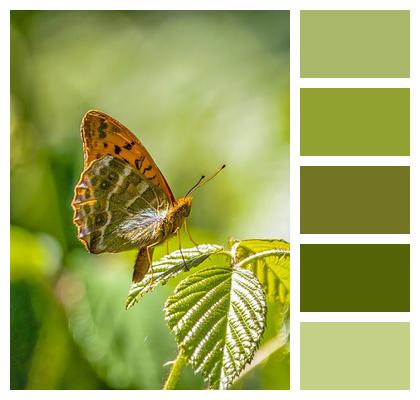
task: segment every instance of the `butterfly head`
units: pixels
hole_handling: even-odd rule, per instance
[[[192,202],[192,197],[190,196],[186,196],[177,200],[177,208],[178,208],[181,215],[185,218],[189,216],[191,210]]]
[[[212,179],[226,166],[224,164],[218,171],[209,178],[205,180],[205,176],[202,176],[196,184],[189,190],[185,196],[178,199],[175,204],[170,211],[167,216],[167,220],[171,222],[169,226],[171,226],[171,233],[175,233],[174,229],[176,229],[180,227],[184,221],[189,215],[191,210],[192,202],[192,197],[189,195],[196,189]]]
[[[178,199],[173,207],[169,211],[165,218],[169,231],[166,233],[171,234],[175,234],[177,230],[181,227],[185,220],[189,215],[191,210],[192,202],[192,197],[186,196]]]

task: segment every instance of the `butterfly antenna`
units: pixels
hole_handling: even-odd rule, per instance
[[[185,196],[187,196],[190,194],[199,187],[203,186],[205,184],[211,180],[219,174],[226,166],[224,163],[213,175],[206,179],[204,175],[200,177],[199,181],[189,190]]]
[[[189,195],[191,193],[198,187],[205,177],[204,175],[202,176],[201,176],[198,182],[189,190],[185,196],[185,197]]]

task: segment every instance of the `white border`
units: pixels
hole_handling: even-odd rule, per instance
[[[281,1],[275,0],[203,0],[199,2],[192,0],[117,0],[63,0],[59,2],[52,0],[6,0],[2,2],[8,10],[12,9],[31,10],[29,9],[48,10],[53,10],[57,9],[66,10],[112,10],[290,10],[294,11],[305,10],[402,10],[414,9],[416,5],[416,0],[312,0],[285,0]]]
[[[300,312],[300,322],[409,322],[410,318],[410,312],[395,312],[391,313],[375,312]]]
[[[10,373],[9,357],[10,351],[10,269],[10,240],[9,236],[10,232],[10,167],[10,99],[10,28],[8,12],[2,6],[0,17],[0,38],[2,46],[4,58],[0,64],[0,86],[1,90],[0,97],[1,105],[0,110],[1,116],[0,120],[3,134],[2,138],[7,141],[2,150],[8,149],[1,152],[0,163],[0,171],[3,184],[2,191],[0,198],[1,222],[1,239],[0,241],[1,249],[0,253],[6,261],[0,270],[0,281],[1,285],[0,294],[0,314],[1,318],[0,335],[1,351],[0,355],[1,359],[0,364],[0,378],[1,392],[7,395],[9,391]]]
[[[300,244],[411,244],[411,234],[394,234],[396,235],[388,234],[300,234]]]
[[[300,88],[410,88],[410,78],[300,78]]]
[[[420,35],[420,9],[417,2],[415,7],[411,10],[410,25],[410,34],[411,42],[410,49],[411,59],[410,68],[411,72],[410,121],[410,137],[411,157],[410,180],[410,233],[412,238],[411,242],[410,256],[411,260],[410,277],[410,300],[411,305],[410,328],[410,334],[411,338],[410,345],[411,358],[410,367],[410,373],[411,389],[413,393],[420,394],[420,386],[418,377],[420,376],[420,367],[419,363],[420,353],[419,341],[420,333],[419,325],[420,321],[420,292],[417,284],[420,280],[420,275],[419,271],[420,259],[419,237],[420,231],[420,215],[419,211],[420,197],[420,166],[419,162],[420,158],[420,141],[418,132],[420,131],[420,122],[419,118],[420,102],[419,92],[420,88],[419,71],[420,64],[419,59]]]
[[[290,269],[291,294],[290,309],[290,390],[293,391],[300,387],[300,319],[299,315],[300,309],[300,252],[299,245],[300,223],[300,167],[299,163],[300,145],[300,57],[300,18],[299,11],[295,10],[291,10],[290,15],[290,240],[291,246]]]
[[[408,156],[394,156],[396,157],[388,156],[300,156],[300,165],[303,166],[410,166],[411,158]]]
[[[420,280],[419,215],[418,207],[420,174],[418,162],[420,156],[419,93],[418,71],[419,31],[419,6],[417,0],[342,0],[260,0],[223,0],[202,0],[198,2],[191,0],[142,0],[101,0],[78,0],[57,2],[53,0],[3,0],[0,4],[0,39],[5,57],[0,65],[1,95],[2,106],[0,110],[4,136],[9,142],[10,98],[10,89],[9,14],[10,9],[51,9],[72,10],[116,9],[120,10],[141,9],[149,10],[162,9],[206,10],[217,9],[262,9],[282,9],[291,11],[291,157],[290,181],[291,191],[291,228],[292,258],[291,305],[292,309],[291,332],[291,391],[264,391],[263,396],[272,400],[280,396],[287,399],[352,399],[357,396],[374,399],[417,398],[420,394],[418,381],[419,371],[419,318],[420,292],[417,287]],[[411,158],[408,162],[411,168],[411,235],[349,235],[321,235],[299,235],[299,164],[309,162],[299,155],[299,87],[411,87]],[[299,242],[322,243],[336,242],[353,243],[411,243],[411,311],[409,317],[403,319],[411,322],[411,376],[411,391],[322,391],[299,391],[299,319],[322,317],[323,321],[329,318],[351,318],[349,314],[344,313],[308,316],[299,312]],[[411,79],[316,79],[299,79],[299,9],[361,9],[391,9],[411,10]],[[0,270],[0,300],[2,324],[0,334],[2,348],[0,366],[1,398],[72,398],[76,395],[102,398],[131,398],[138,395],[154,398],[196,398],[196,391],[150,391],[135,393],[128,391],[9,391],[9,364],[9,268],[5,265]],[[2,256],[9,260],[9,195],[10,183],[8,170],[10,163],[8,150],[0,158],[3,181],[3,194],[0,198],[2,214]],[[236,392],[219,392],[201,391],[199,395],[204,399],[218,397],[231,398]],[[380,313],[381,321],[390,321],[400,316],[393,313]],[[242,391],[240,396],[251,399],[256,395],[251,391]],[[374,316],[357,314],[355,321]]]

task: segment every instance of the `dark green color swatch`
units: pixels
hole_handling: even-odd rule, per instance
[[[359,322],[329,323],[302,323],[300,335],[301,381],[301,389],[330,390],[404,390],[410,388],[410,325],[406,322],[394,322],[364,323]]]
[[[300,248],[300,311],[305,312],[410,312],[410,248],[408,244],[302,244]]]
[[[301,156],[410,156],[410,92],[408,88],[341,88],[337,89],[311,88],[305,88],[300,91],[300,130]]]
[[[339,166],[329,167],[305,167],[301,167],[300,204],[301,233],[306,234],[350,234],[354,233],[363,234],[385,234],[389,233],[406,234],[410,233],[410,172],[408,166],[384,166],[378,167],[362,166],[343,167]]]
[[[301,11],[300,18],[300,42],[301,78],[307,78],[324,77],[328,78],[341,77],[365,77],[402,78],[410,76],[410,16],[409,11],[399,10],[367,10],[361,11],[351,10],[330,11],[318,10],[316,11]]]

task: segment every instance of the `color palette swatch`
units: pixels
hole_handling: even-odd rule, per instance
[[[393,10],[367,10],[313,11],[301,11],[300,42],[301,78],[371,77],[376,78],[399,78],[410,77],[410,18],[409,11]]]
[[[301,170],[301,233],[310,234],[408,234],[410,230],[410,174],[409,167],[403,166],[369,166],[365,167],[355,166],[329,166],[325,167],[311,166],[303,166]]]
[[[300,309],[304,312],[406,312],[410,311],[410,248],[408,244],[302,244],[300,248]]]
[[[301,115],[300,119],[301,141],[301,156],[408,156],[410,152],[410,93],[409,88],[306,88],[301,90],[300,97]]]
[[[302,323],[300,335],[301,353],[301,389],[308,389],[343,390],[356,389],[400,390],[409,389],[410,343],[410,335],[409,324],[400,322],[378,323],[324,323]]]
[[[410,388],[410,228],[410,122],[410,86],[405,79],[402,87],[396,87],[395,78],[410,78],[410,11],[392,10],[309,10],[300,13],[300,76],[305,79],[300,79],[300,234],[306,238],[300,245],[300,383],[301,389],[346,390],[352,389],[405,390]],[[397,323],[390,313],[407,313],[400,315]]]

